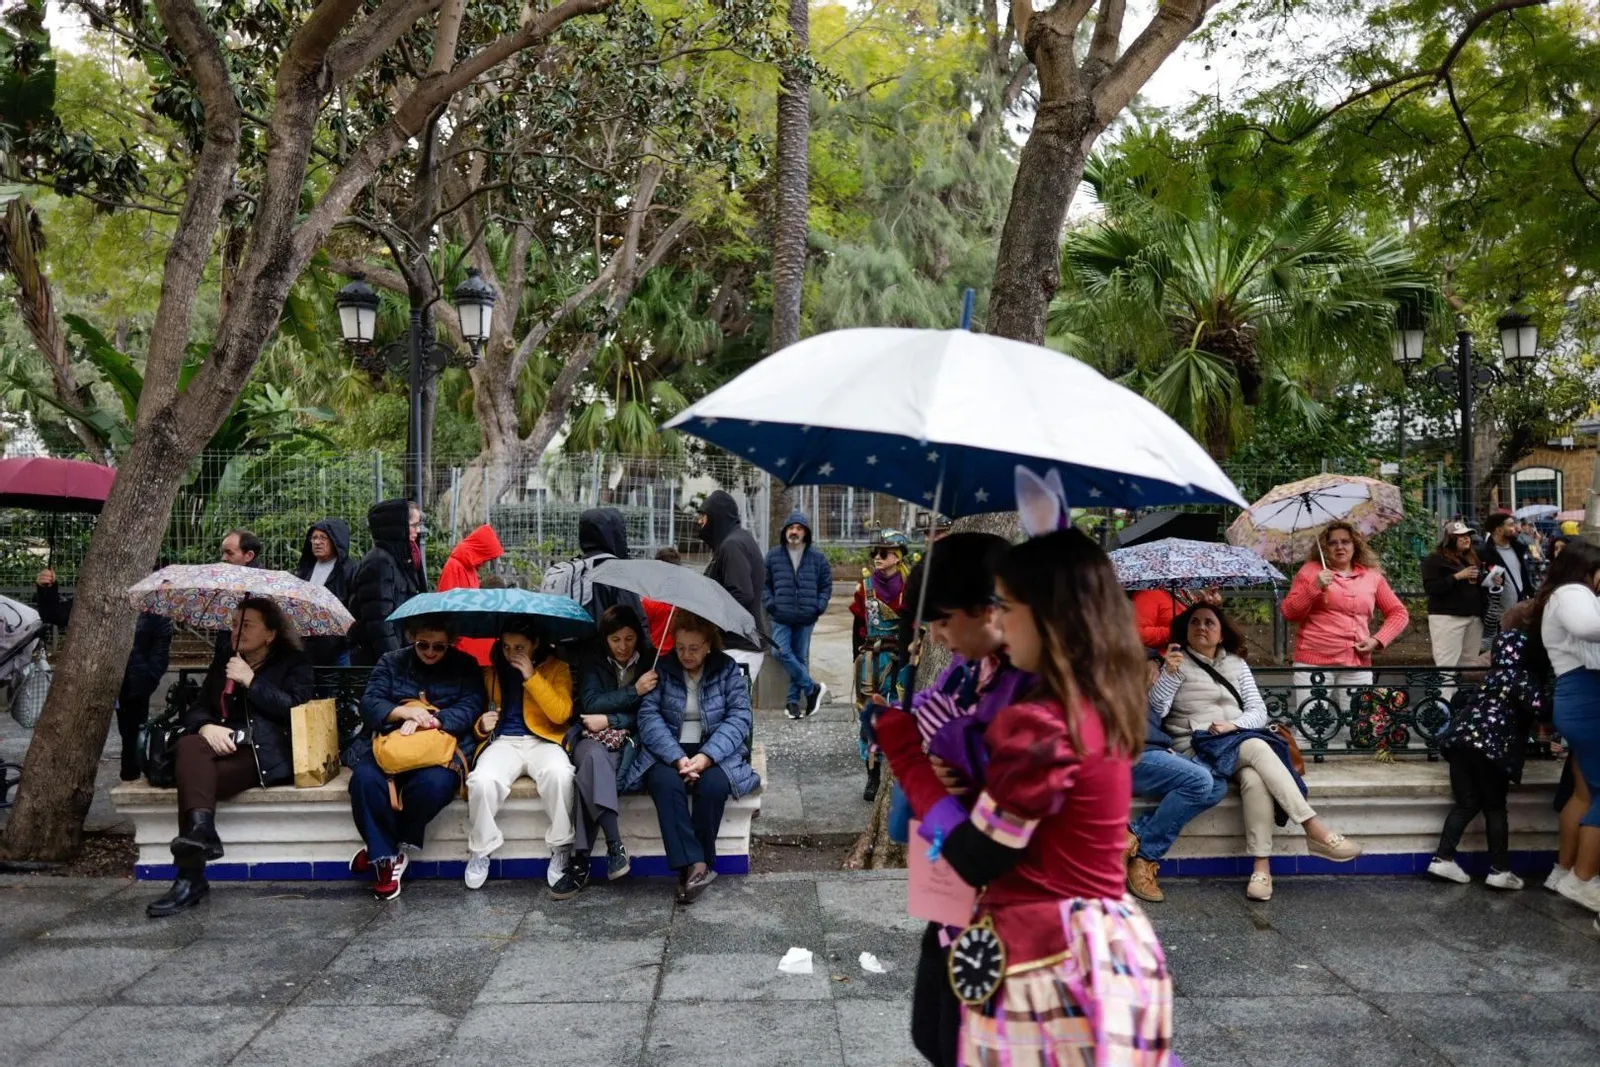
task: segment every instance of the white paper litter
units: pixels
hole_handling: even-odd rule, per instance
[[[806,949],[792,946],[778,964],[779,972],[798,975],[809,975],[813,973],[813,953]]]
[[[869,973],[878,974],[886,974],[886,968],[875,955],[869,952],[862,952],[859,957],[859,963],[863,970]]]

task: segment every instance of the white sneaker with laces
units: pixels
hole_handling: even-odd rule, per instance
[[[1491,871],[1486,880],[1486,884],[1491,887],[1504,890],[1521,890],[1524,886],[1523,881],[1513,873],[1508,871]]]
[[[1543,884],[1547,890],[1559,893],[1561,884],[1571,877],[1570,869],[1555,864]]]
[[[547,883],[552,889],[560,881],[571,861],[573,849],[571,845],[552,847],[547,874]]]
[[[1561,883],[1557,890],[1562,896],[1592,911],[1600,912],[1600,876],[1586,881],[1579,880],[1574,874]]]
[[[467,888],[475,890],[480,888],[485,884],[490,871],[490,853],[472,852],[465,868],[464,881]]]
[[[1471,880],[1469,875],[1453,859],[1445,859],[1433,858],[1427,868],[1427,872],[1430,876],[1460,884],[1468,884]]]

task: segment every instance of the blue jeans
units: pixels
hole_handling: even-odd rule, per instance
[[[889,815],[888,836],[891,842],[903,845],[909,844],[909,826],[913,812],[910,807],[908,799],[897,782],[893,783]]]
[[[1222,800],[1227,795],[1228,781],[1216,776],[1208,766],[1168,750],[1152,748],[1144,751],[1131,772],[1134,795],[1159,798],[1157,807],[1141,816],[1130,829],[1140,840],[1138,856],[1147,860],[1160,861],[1187,823]]]
[[[426,825],[458,795],[461,780],[455,770],[447,767],[427,767],[395,775],[395,785],[403,806],[401,811],[394,810],[390,801],[387,777],[372,757],[360,761],[352,770],[350,789],[353,817],[372,861],[397,858],[402,843],[422,847]]]
[[[814,625],[794,626],[772,621],[770,625],[772,642],[771,653],[785,669],[789,676],[787,703],[803,704],[808,698],[815,685],[808,672],[809,647]]]

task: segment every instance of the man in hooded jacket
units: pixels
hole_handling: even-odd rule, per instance
[[[428,590],[419,540],[422,524],[421,508],[401,497],[376,503],[368,512],[368,524],[374,545],[361,561],[352,581],[348,606],[355,620],[350,632],[353,664],[372,666],[385,654],[404,646],[402,626],[388,621],[388,616],[412,597]]]
[[[308,528],[295,574],[301,579],[323,587],[347,607],[357,566],[349,557],[350,531],[348,523],[339,518],[324,518]],[[304,649],[315,667],[349,665],[349,641],[346,635],[309,636],[303,639]]]
[[[504,555],[503,547],[496,533],[490,525],[484,524],[473,531],[454,547],[444,565],[436,588],[439,593],[460,588],[476,589],[481,587],[479,568]],[[495,642],[493,638],[460,638],[456,644],[457,648],[475,658],[482,667],[492,666],[490,654]]]
[[[790,679],[785,711],[794,720],[814,713],[825,696],[825,686],[813,681],[808,670],[809,647],[813,628],[828,606],[833,588],[831,567],[823,553],[812,545],[812,534],[806,513],[796,508],[785,522],[782,541],[766,555],[763,606],[771,621],[772,654],[786,669]]]
[[[549,568],[543,578],[541,591],[572,598],[581,604],[597,622],[608,608],[620,603],[632,609],[638,619],[647,618],[642,603],[637,593],[594,582],[596,570],[612,559],[626,560],[630,558],[627,542],[626,519],[616,508],[593,508],[584,511],[579,517],[578,536],[581,555],[578,559],[559,562]]]
[[[766,634],[766,625],[761,601],[765,584],[765,569],[762,552],[751,534],[742,527],[737,504],[728,492],[717,490],[709,495],[701,506],[697,518],[700,537],[713,549],[713,556],[704,574],[724,587],[752,616],[759,631]],[[746,666],[752,685],[759,674],[764,657],[760,646],[736,634],[725,634],[725,649],[732,658]]]

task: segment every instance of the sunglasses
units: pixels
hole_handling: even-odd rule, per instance
[[[874,548],[871,552],[871,558],[875,559],[886,558],[892,555],[898,556],[900,553],[898,549],[890,548]]]
[[[417,641],[414,646],[418,652],[422,652],[440,654],[447,652],[451,647],[448,642],[429,642]]]

